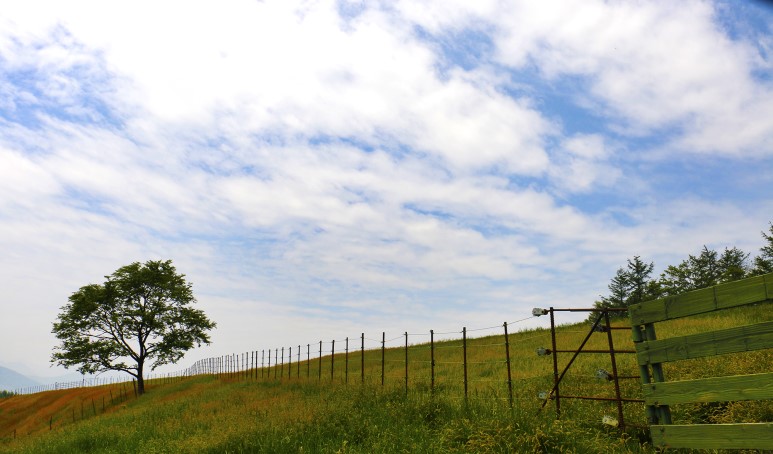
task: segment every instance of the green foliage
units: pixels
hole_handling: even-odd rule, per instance
[[[705,245],[697,256],[691,255],[677,266],[671,265],[667,267],[660,277],[659,283],[665,296],[670,296],[741,279],[747,276],[747,262],[749,254],[736,247],[726,248],[721,255],[716,251],[708,249]]]
[[[769,230],[770,234],[766,234],[765,232],[761,232],[762,236],[766,243],[760,250],[760,255],[755,258],[753,267],[750,274],[753,275],[761,275],[773,272],[773,222],[771,222]]]
[[[11,391],[4,390],[0,390],[0,398],[4,398],[13,396],[15,393]]]
[[[632,259],[628,259],[626,268],[619,268],[609,284],[610,295],[606,297],[601,297],[601,301],[596,302],[594,306],[599,309],[614,308],[626,308],[631,305],[659,296],[660,290],[658,286],[649,279],[651,275],[655,264],[651,262],[648,264],[643,262],[639,256],[636,256]],[[598,313],[591,313],[589,320],[594,321],[598,317]],[[625,312],[615,314],[619,316],[628,316]]]
[[[500,453],[504,452],[655,453],[644,432],[631,429],[627,432],[601,426],[601,416],[617,414],[613,403],[573,400],[561,400],[561,420],[556,420],[552,401],[540,412],[541,401],[534,396],[553,385],[552,360],[535,355],[534,348],[550,341],[550,330],[540,329],[510,334],[514,387],[513,409],[507,404],[502,335],[468,339],[470,397],[466,403],[463,398],[463,380],[459,339],[436,343],[436,385],[434,394],[429,391],[429,348],[425,343],[410,346],[410,384],[407,394],[403,386],[403,348],[386,349],[386,387],[380,387],[381,349],[365,350],[366,382],[360,385],[356,359],[350,358],[348,384],[337,368],[335,380],[325,372],[320,381],[314,372],[318,362],[313,358],[311,379],[307,379],[303,362],[300,377],[259,378],[198,376],[171,383],[149,381],[147,395],[141,399],[128,398],[103,413],[88,418],[80,419],[81,394],[73,403],[77,411],[74,419],[65,397],[73,389],[18,397],[0,403],[0,453],[64,453],[181,452],[354,453],[451,452]],[[669,381],[716,375],[769,372],[773,351],[758,351],[729,356],[700,358],[676,364],[667,371]],[[751,306],[703,316],[665,322],[658,334],[667,337],[771,320],[773,311]],[[685,405],[673,407],[675,422],[689,424],[701,422],[772,421],[773,407],[763,404],[695,408]],[[613,396],[613,384],[592,378],[599,367],[609,368],[609,359],[598,355],[580,355],[562,382],[562,395]],[[60,413],[48,407],[28,416],[37,423],[26,428],[15,441],[9,436],[10,430],[2,431],[4,415],[13,419],[10,402],[25,408],[39,406],[44,395],[54,405],[63,407]],[[585,338],[587,326],[560,326],[557,335],[560,347],[575,347]],[[645,425],[644,404],[630,403],[624,407],[627,424]],[[634,355],[618,355],[618,373],[627,377],[639,372]],[[624,380],[620,383],[624,397],[642,398],[640,380]],[[633,348],[630,332],[615,329],[612,333],[617,349]],[[606,333],[591,338],[586,348],[597,349],[607,346]],[[565,365],[571,355],[561,354],[558,365]],[[335,364],[343,368],[342,355],[338,355]],[[490,364],[497,368],[492,376],[487,373]],[[51,415],[55,426],[48,430]],[[324,364],[330,368],[329,355]]]
[[[52,355],[51,362],[67,367],[76,367],[82,373],[95,373],[113,370],[127,372],[137,379],[139,393],[144,391],[143,375],[146,363],[152,360],[151,371],[160,365],[177,362],[192,346],[210,342],[207,332],[216,326],[202,311],[190,307],[195,302],[190,283],[186,282],[184,275],[177,273],[171,261],[149,261],[144,264],[136,262],[118,269],[101,284],[91,284],[82,287],[69,297],[69,304],[64,306],[52,331],[61,342]]]

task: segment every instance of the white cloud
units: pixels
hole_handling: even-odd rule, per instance
[[[622,121],[611,120],[630,132],[643,133],[674,127],[683,134],[674,141],[681,151],[745,154],[761,156],[770,152],[766,146],[773,134],[769,103],[773,87],[752,77],[751,72],[760,66],[759,58],[752,44],[729,39],[718,24],[712,4],[705,2],[679,3],[571,2],[520,2],[499,13],[494,21],[500,26],[500,35],[496,41],[498,58],[505,64],[518,68],[533,63],[551,79],[571,74],[585,77],[592,94],[608,110],[611,117],[620,116]]]
[[[290,344],[299,340],[284,327],[297,324],[304,336],[331,338],[344,331],[416,330],[501,323],[548,299],[583,307],[604,290],[608,272],[636,253],[656,259],[695,250],[695,241],[735,241],[757,233],[770,209],[700,199],[666,200],[640,175],[638,154],[652,146],[636,143],[637,136],[662,129],[680,129],[671,146],[739,154],[768,136],[766,85],[749,77],[754,59],[743,42],[730,41],[717,27],[707,3],[690,3],[682,9],[663,4],[406,2],[369,7],[350,18],[338,17],[335,2],[267,1],[213,5],[203,2],[133,3],[130,7],[104,3],[17,2],[0,21],[0,110],[0,245],[5,253],[0,268],[15,280],[0,291],[2,301],[30,300],[31,312],[13,308],[13,324],[34,326],[36,355],[47,355],[51,345],[50,323],[69,293],[131,261],[170,257],[193,282],[203,308],[220,324],[215,341],[226,351],[239,348],[257,329],[263,343]],[[548,112],[530,86],[530,77],[552,85],[579,74],[589,88],[578,108],[610,122],[615,129],[571,131],[564,113]],[[496,53],[471,70],[452,65],[437,44],[416,34],[416,24],[446,40],[467,29],[490,34]],[[572,197],[591,197],[599,192],[620,194],[620,201],[588,209]],[[0,342],[8,345],[16,334],[4,319]],[[720,122],[736,133],[714,132]],[[513,86],[526,86],[525,95],[513,95]],[[771,150],[763,146],[755,153],[763,159]],[[34,83],[18,76],[34,72]]]

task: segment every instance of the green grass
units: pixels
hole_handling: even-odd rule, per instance
[[[165,383],[150,383],[145,396],[107,404],[105,410],[87,411],[91,400],[100,401],[110,388],[56,391],[29,396],[15,396],[0,400],[0,452],[61,453],[84,452],[218,452],[333,452],[656,452],[647,444],[646,433],[633,427],[623,431],[600,424],[604,415],[617,416],[615,403],[573,400],[561,400],[561,420],[557,420],[553,401],[542,409],[536,393],[549,390],[553,381],[552,357],[537,357],[536,347],[550,347],[550,330],[535,330],[510,334],[514,405],[509,407],[503,334],[468,339],[468,396],[465,400],[461,339],[435,344],[435,388],[431,393],[430,346],[423,344],[409,346],[408,392],[405,388],[405,349],[400,347],[389,348],[385,356],[385,387],[381,386],[381,350],[365,350],[365,383],[361,383],[360,350],[349,352],[348,379],[345,375],[345,356],[337,353],[332,380],[330,357],[323,358],[321,380],[318,360],[312,358],[308,380],[306,363],[291,366],[292,376],[288,379],[287,364],[280,380],[266,370],[261,378],[201,376]],[[667,365],[665,372],[668,379],[773,371],[773,353],[768,350]],[[674,406],[675,423],[773,421],[773,407],[767,402]],[[660,337],[770,320],[773,313],[768,304],[665,323],[659,330]],[[560,391],[563,395],[614,396],[613,384],[593,378],[598,367],[611,371],[609,355],[581,355],[566,376]],[[587,324],[560,327],[557,337],[559,349],[575,349],[587,333]],[[643,404],[625,404],[626,423],[646,426]],[[619,375],[639,375],[633,355],[618,355]],[[614,342],[617,349],[633,349],[629,330],[614,330]],[[630,398],[641,398],[639,381],[634,379],[622,382],[622,394]],[[606,333],[594,334],[586,349],[607,348]],[[572,355],[558,354],[559,367],[563,367]],[[14,441],[8,434],[15,427],[21,427]],[[81,420],[80,406],[85,400],[87,410]],[[53,430],[48,429],[53,416]]]

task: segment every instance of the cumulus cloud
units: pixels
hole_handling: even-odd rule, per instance
[[[5,252],[0,269],[15,277],[0,298],[14,303],[13,325],[33,324],[35,355],[46,357],[52,343],[49,324],[70,292],[131,261],[170,257],[192,280],[203,307],[220,325],[217,344],[235,350],[258,325],[266,330],[261,342],[296,343],[282,327],[292,324],[316,339],[349,330],[429,329],[430,322],[448,326],[498,323],[547,299],[585,306],[606,287],[606,275],[633,253],[656,258],[695,250],[694,240],[735,242],[768,222],[754,200],[713,201],[698,194],[675,198],[652,183],[651,167],[668,164],[676,151],[768,160],[770,82],[753,74],[770,66],[748,40],[732,38],[718,25],[716,8],[702,1],[684,5],[590,2],[393,2],[355,6],[344,2],[241,1],[215,6],[205,2],[133,2],[130,7],[104,3],[34,1],[14,4],[0,20],[0,244]],[[449,48],[481,50],[463,63]],[[9,343],[19,333],[3,325],[0,342]],[[577,122],[577,115],[596,118],[597,122]]]

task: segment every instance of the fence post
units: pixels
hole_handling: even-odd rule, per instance
[[[283,377],[283,373],[284,357],[284,347],[282,347],[281,350],[281,357],[280,376],[280,381]]]
[[[435,358],[434,335],[434,330],[430,330],[430,336],[431,366],[431,393],[435,394],[434,393],[435,383]]]
[[[506,360],[507,370],[507,378],[508,390],[509,404],[510,408],[514,407],[513,406],[513,395],[512,386],[511,365],[509,343],[508,326],[507,322],[504,322],[503,327],[504,327],[505,345]]]
[[[463,360],[464,382],[464,386],[465,402],[467,401],[468,395],[468,380],[467,359],[467,355],[466,332],[466,327],[464,327],[462,332],[463,336]]]
[[[621,394],[616,361],[612,332],[608,311],[604,311],[605,322],[610,353],[612,369],[612,373],[614,378],[615,393],[617,401],[618,413],[618,419],[619,427],[621,428],[625,427],[622,398]]]
[[[322,342],[320,339],[319,344],[319,349],[318,368],[318,381],[321,381],[322,363]]]
[[[291,379],[292,365],[292,348],[290,345],[288,355],[288,379]]]
[[[264,377],[265,369],[265,349],[262,349],[261,352],[261,379],[265,378]]]
[[[299,343],[297,351],[297,378],[300,379],[300,364],[301,346]]]
[[[348,384],[348,360],[349,344],[349,340],[348,335],[345,340],[345,384]]]
[[[274,377],[275,381],[277,379],[279,360],[278,361],[279,349],[277,348],[275,349],[274,364],[275,362],[274,371]]]
[[[310,377],[310,344],[307,344],[307,379],[311,378]]]
[[[407,396],[408,390],[408,333],[406,330],[405,335],[405,392]]]
[[[361,383],[365,384],[364,383],[365,376],[364,347],[364,333],[361,333]]]
[[[559,375],[558,368],[556,336],[555,326],[554,307],[549,308],[551,328],[551,338],[553,353],[554,380],[555,399],[556,409],[556,418],[560,420],[560,403],[559,380]]]
[[[385,332],[382,332],[382,342],[381,369],[381,382],[382,388],[384,385],[385,377]]]
[[[331,382],[333,381],[334,377],[334,365],[335,345],[335,339],[332,340],[331,353]]]

